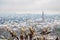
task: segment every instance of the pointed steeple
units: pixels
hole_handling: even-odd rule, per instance
[[[42,11],[42,22],[44,22],[44,11]]]

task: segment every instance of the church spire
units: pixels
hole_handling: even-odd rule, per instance
[[[42,11],[42,20],[44,23],[44,11]]]

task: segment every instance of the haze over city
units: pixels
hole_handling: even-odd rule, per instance
[[[0,0],[0,14],[2,12],[6,12],[4,13],[9,12],[14,12],[18,14],[25,13],[34,13],[32,14],[38,13],[38,14],[42,12],[40,11],[43,11],[47,13],[48,14],[59,14],[60,12],[60,0]]]
[[[0,0],[0,40],[60,40],[60,0]]]

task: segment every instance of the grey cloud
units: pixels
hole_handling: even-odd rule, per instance
[[[2,0],[2,1],[0,0],[0,11],[15,11],[16,12],[16,11],[41,11],[41,10],[49,10],[49,11],[60,11],[60,0],[51,0],[49,1],[50,2],[44,3],[43,2],[39,4],[37,4],[35,3],[37,0],[33,0],[33,1],[32,0],[26,0],[24,1],[24,0],[16,0],[14,1],[14,0],[10,0],[8,1],[8,0]],[[40,0],[41,2],[42,0]],[[39,0],[38,0],[39,1]]]

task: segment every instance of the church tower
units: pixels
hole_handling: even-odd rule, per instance
[[[42,22],[44,22],[44,11],[42,11]]]

